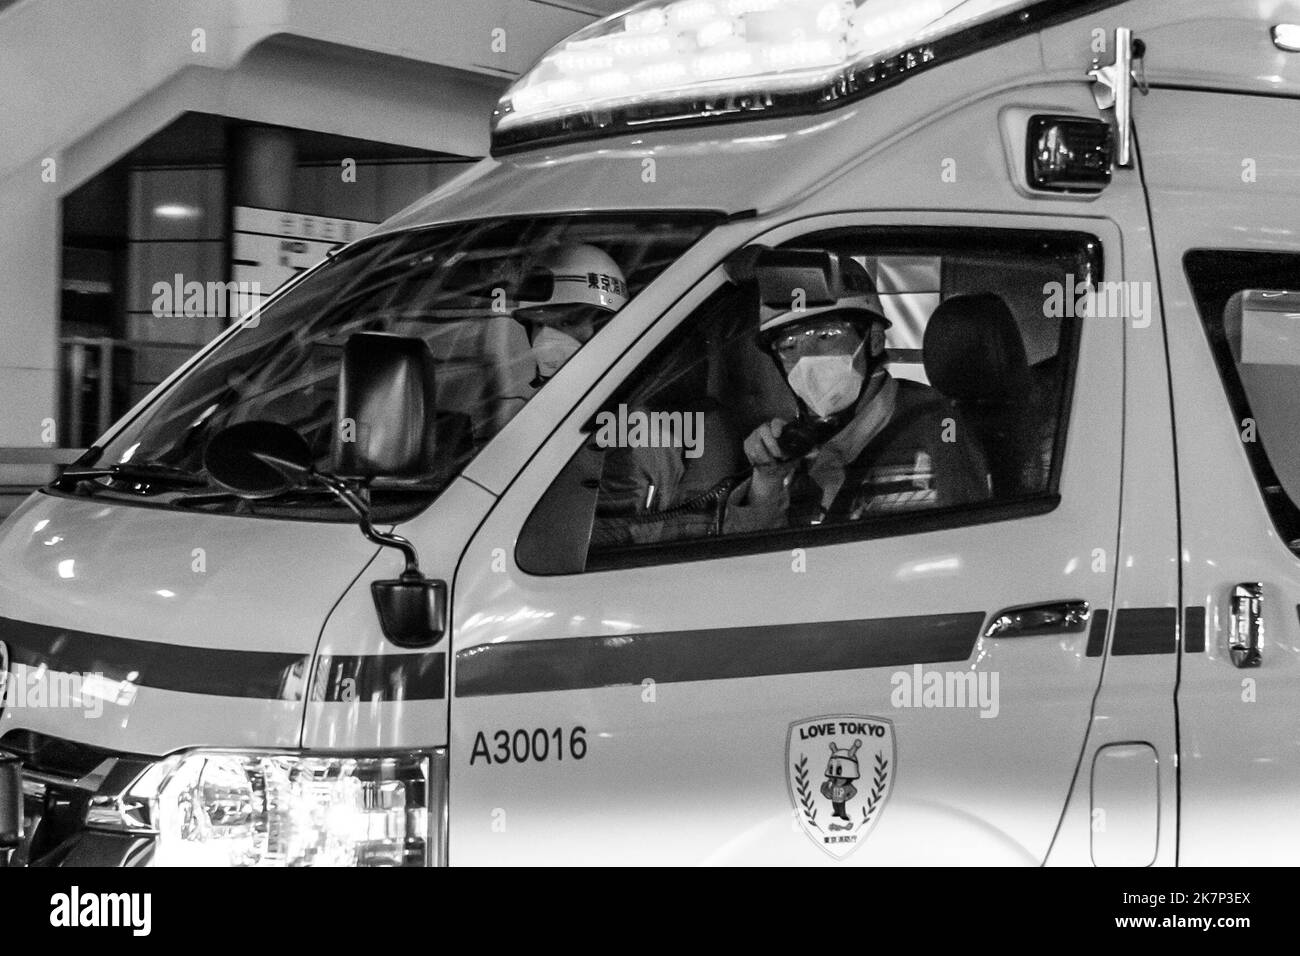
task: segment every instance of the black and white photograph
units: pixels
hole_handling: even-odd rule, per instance
[[[984,877],[985,892],[1072,894],[1094,928],[1112,937],[1173,928],[1225,942],[1268,922],[1266,870],[1300,862],[1300,0],[0,0],[0,870],[4,923],[142,937],[204,913],[150,869],[674,867],[924,868],[939,899],[960,899],[963,867],[1045,868],[1053,873]],[[183,885],[295,893],[296,877],[247,875]]]

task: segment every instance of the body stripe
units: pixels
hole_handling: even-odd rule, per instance
[[[311,655],[265,651],[218,649],[126,638],[26,622],[0,617],[0,640],[8,644],[10,662],[65,673],[102,674],[106,680],[127,681],[138,686],[183,693],[274,700],[301,700],[305,698]],[[432,653],[319,657],[315,670],[321,681],[313,695],[313,700],[378,702],[410,700],[437,700],[446,697],[446,654]]]
[[[8,643],[12,662],[34,667],[44,664],[51,670],[68,673],[100,673],[108,680],[129,682],[139,686],[184,693],[279,700],[302,700],[309,657],[300,654],[206,648],[133,639],[0,618],[0,639]]]
[[[324,702],[430,700],[440,700],[445,697],[446,677],[446,653],[427,653],[359,656],[321,655],[317,660],[311,699]]]
[[[1206,609],[1201,606],[1189,606],[1185,608],[1184,621],[1183,650],[1187,653],[1203,653],[1206,645]]]
[[[1094,611],[1085,652],[1086,657],[1100,657],[1104,651],[1109,611],[1105,608]]]
[[[1149,607],[1145,608],[1125,608],[1118,610],[1112,639],[1111,654],[1117,656],[1156,654],[1171,654],[1175,652],[1177,640],[1178,608],[1173,607]]]
[[[986,616],[983,611],[918,616],[644,633],[491,643],[471,647],[456,653],[456,695],[480,696],[637,685],[650,678],[657,682],[682,682],[824,672],[968,660]]]

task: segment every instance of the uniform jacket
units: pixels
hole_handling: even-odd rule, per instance
[[[929,509],[988,499],[989,485],[981,460],[950,406],[935,389],[910,380],[892,379],[884,369],[874,375],[851,422],[830,440],[803,459],[788,478],[779,498],[771,503],[757,504],[748,501],[748,480],[733,491],[726,510],[724,533],[730,533],[851,521],[873,515]]]

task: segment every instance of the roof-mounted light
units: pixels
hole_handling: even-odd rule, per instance
[[[651,0],[592,24],[553,47],[502,96],[493,117],[493,153],[500,153],[542,142],[587,138],[653,124],[697,122],[763,114],[817,111],[862,95],[936,61],[1042,26],[1045,18],[1110,4],[1113,0],[1081,4],[1059,0]],[[970,42],[955,45],[947,42],[964,34]]]

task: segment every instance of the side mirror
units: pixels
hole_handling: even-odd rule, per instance
[[[313,484],[324,486],[355,514],[362,534],[376,544],[401,551],[406,565],[399,578],[371,582],[371,591],[384,635],[395,645],[413,648],[432,646],[440,641],[446,629],[446,583],[426,578],[420,571],[415,547],[402,536],[374,528],[367,502],[342,478],[314,469],[309,447],[298,433],[286,425],[269,421],[251,421],[227,427],[213,436],[204,452],[204,465],[214,482],[241,497],[250,499],[269,498],[295,488]]]
[[[282,493],[299,484],[312,473],[312,456],[306,441],[292,428],[273,421],[249,421],[227,427],[212,437],[204,452],[204,466],[214,483],[241,497],[249,499],[269,498]]]
[[[385,637],[395,645],[408,648],[432,647],[440,641],[445,631],[447,608],[447,586],[444,581],[425,578],[417,569],[413,572],[408,570],[396,579],[379,580],[371,582],[371,592]]]
[[[334,438],[334,466],[339,475],[358,478],[385,477],[418,477],[430,471],[434,460],[436,411],[434,359],[424,339],[383,333],[366,332],[353,334],[345,344],[339,376],[337,425]]]

